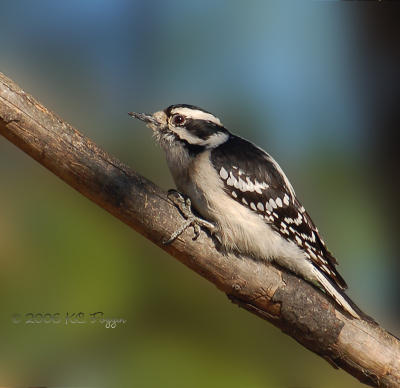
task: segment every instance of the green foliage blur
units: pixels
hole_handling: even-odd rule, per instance
[[[161,150],[154,145],[149,130],[126,115],[129,110],[151,112],[176,103],[196,104],[218,115],[227,128],[257,143],[278,159],[341,265],[339,269],[350,286],[349,295],[365,310],[394,332],[400,332],[391,315],[390,245],[384,232],[387,221],[375,204],[380,193],[373,189],[373,179],[366,161],[370,146],[362,99],[357,98],[362,81],[357,70],[360,59],[355,49],[353,14],[338,4],[319,2],[299,3],[253,2],[251,6],[242,2],[128,1],[2,1],[0,7],[0,70],[106,150],[167,190],[173,186]],[[233,305],[213,286],[86,199],[4,139],[0,138],[0,373],[0,386],[120,387],[357,387],[360,383],[342,371],[338,371],[269,324]],[[31,324],[13,321],[14,314],[60,313],[61,323]],[[113,328],[89,321],[89,314],[102,310],[106,317],[127,320]],[[84,313],[85,323],[65,322],[67,313]]]

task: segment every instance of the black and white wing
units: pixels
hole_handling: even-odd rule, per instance
[[[230,197],[263,217],[268,224],[285,239],[293,242],[302,249],[311,262],[335,284],[341,289],[347,288],[345,281],[337,271],[335,267],[337,263],[335,259],[329,252],[316,227],[304,208],[297,199],[290,183],[280,167],[273,158],[264,151],[247,141],[231,134],[229,140],[211,151],[211,160],[224,184],[224,190]]]

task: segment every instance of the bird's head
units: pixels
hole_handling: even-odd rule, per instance
[[[170,106],[164,110],[149,114],[131,112],[130,115],[143,121],[152,129],[156,138],[162,146],[167,147],[177,143],[193,147],[193,146],[208,149],[214,148],[225,142],[229,136],[228,132],[217,117],[210,113],[200,108],[190,105],[181,104]]]

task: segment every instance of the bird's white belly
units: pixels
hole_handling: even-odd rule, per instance
[[[178,188],[191,198],[194,208],[206,219],[216,224],[217,228],[217,234],[223,244],[227,249],[250,255],[255,258],[267,260],[273,259],[296,272],[296,259],[305,256],[296,245],[284,239],[258,214],[231,198],[223,191],[222,182],[209,161],[210,152],[205,152],[198,156],[197,161],[189,166],[187,179],[177,184]]]

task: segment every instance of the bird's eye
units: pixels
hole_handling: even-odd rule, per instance
[[[178,125],[179,126],[184,124],[185,123],[185,119],[184,116],[177,114],[175,116],[174,114],[172,121],[174,125]]]

